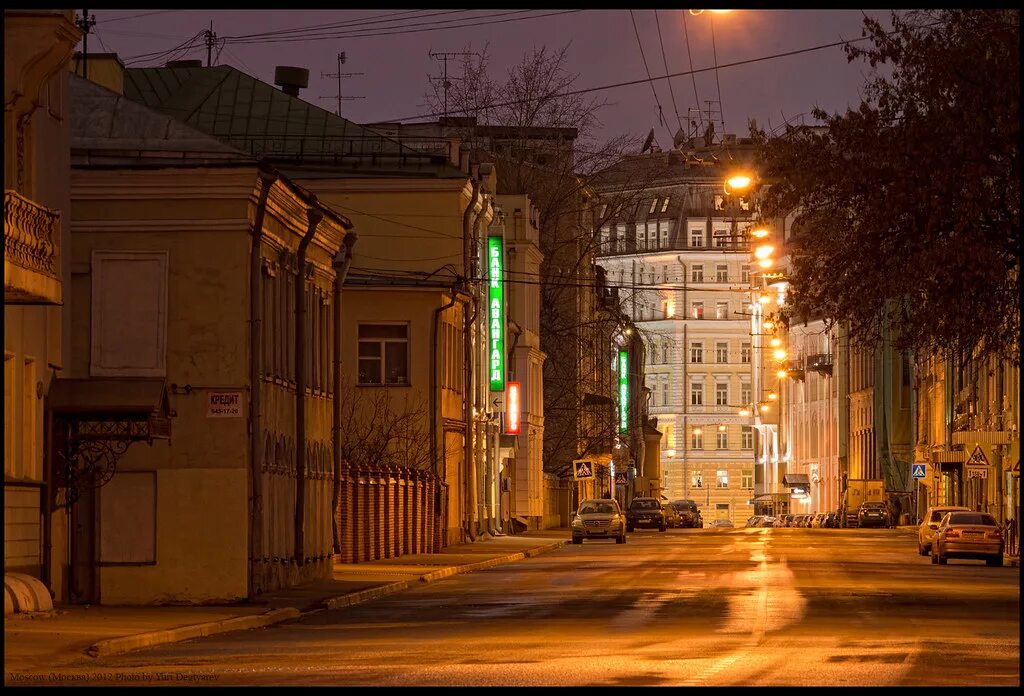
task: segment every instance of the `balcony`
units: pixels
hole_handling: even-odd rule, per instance
[[[5,303],[22,304],[59,304],[62,300],[62,290],[57,255],[60,230],[59,213],[45,208],[12,190],[5,190],[4,228],[5,246],[4,274],[5,278]]]
[[[812,354],[807,357],[807,369],[817,372],[823,375],[832,375],[833,363],[831,354]]]
[[[797,358],[799,359],[790,359],[784,363],[784,367],[789,376],[796,380],[804,381],[806,377],[805,373],[804,360]]]

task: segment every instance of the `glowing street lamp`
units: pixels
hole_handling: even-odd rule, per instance
[[[751,410],[747,408],[743,408],[739,410],[739,415],[742,417],[747,417],[751,415]]]
[[[761,268],[766,269],[771,268],[774,264],[773,259],[769,258],[763,258],[758,261],[758,264]]]
[[[758,259],[764,259],[770,257],[774,250],[773,246],[769,244],[759,246],[755,249],[754,256]]]
[[[781,344],[781,340],[778,338],[771,338],[770,343],[771,347],[779,347]]]
[[[783,361],[787,358],[787,353],[784,349],[780,348],[773,351],[773,357],[778,361]]]
[[[762,239],[768,236],[770,232],[765,228],[759,227],[752,230],[750,234],[755,238]]]
[[[782,379],[788,377],[788,373],[785,369],[781,369],[776,373],[778,378]]]

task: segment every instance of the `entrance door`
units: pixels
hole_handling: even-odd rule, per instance
[[[72,505],[70,520],[72,528],[70,543],[71,566],[69,576],[69,602],[79,604],[95,604],[99,603],[98,561],[98,551],[96,541],[96,488],[85,486],[81,491],[79,500]]]
[[[731,519],[730,514],[730,503],[716,503],[715,516],[715,520],[727,520]]]

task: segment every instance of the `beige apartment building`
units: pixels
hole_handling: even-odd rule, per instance
[[[72,360],[51,401],[55,421],[67,428],[66,450],[84,452],[76,437],[99,422],[108,433],[102,458],[71,458],[78,477],[66,481],[76,528],[70,539],[69,600],[82,603],[141,604],[225,602],[327,576],[333,563],[332,500],[335,477],[332,431],[335,426],[332,336],[338,332],[333,309],[339,301],[337,257],[353,223],[327,208],[273,168],[182,123],[97,84],[72,75]]]
[[[67,63],[81,35],[71,10],[4,9],[4,147],[5,171],[4,234],[4,519],[4,560],[5,588],[12,582],[18,585],[10,611],[26,611],[51,608],[51,590],[58,602],[64,599],[63,537],[68,524],[65,510],[55,506],[56,494],[46,439],[45,400],[57,375],[66,369],[70,357],[68,312],[70,261],[69,104]]]
[[[750,217],[746,211],[729,211],[721,194],[725,168],[698,164],[677,151],[640,156],[624,165],[635,173],[625,184],[603,182],[594,186],[619,212],[605,212],[599,234],[602,255],[598,259],[611,285],[619,287],[625,302],[623,308],[638,325],[646,343],[645,382],[650,394],[649,408],[662,434],[661,443],[662,495],[669,500],[692,499],[699,505],[706,523],[725,518],[740,526],[753,513],[754,478],[752,418],[739,410],[758,399],[752,392],[748,261],[741,239]]]

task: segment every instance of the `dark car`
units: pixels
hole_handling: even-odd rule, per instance
[[[665,532],[667,528],[667,519],[661,503],[658,499],[641,497],[633,499],[627,511],[626,521],[627,525],[627,532],[631,532],[636,528],[656,528],[661,532]]]
[[[866,502],[861,504],[857,514],[859,528],[872,527],[889,527],[889,517],[887,509],[883,502]]]
[[[661,499],[662,507],[666,517],[666,523],[669,528],[676,528],[681,526],[680,522],[681,522],[680,516],[676,508],[669,503],[667,499]]]
[[[690,528],[703,528],[703,523],[698,505],[693,500],[675,500],[671,504],[679,514],[680,520],[678,526]]]
[[[827,513],[824,522],[823,520],[822,526],[828,528],[838,528],[838,515],[835,511]]]

